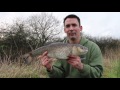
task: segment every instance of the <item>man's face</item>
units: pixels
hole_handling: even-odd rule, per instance
[[[82,26],[80,26],[78,20],[75,18],[67,18],[65,21],[65,25],[64,23],[65,27],[64,25],[64,30],[67,35],[69,39],[74,40],[80,37],[80,31],[82,31]]]

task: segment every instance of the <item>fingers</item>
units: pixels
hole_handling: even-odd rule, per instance
[[[45,57],[42,61],[42,65],[44,66],[48,64],[50,61],[46,58]]]
[[[68,60],[68,63],[72,65],[74,68],[77,64],[78,63],[70,60]]]
[[[73,60],[68,60],[67,62],[75,68],[78,68],[79,64],[82,64],[80,62]]]
[[[78,56],[73,55],[69,55],[68,58],[77,58]]]
[[[68,60],[74,60],[77,61],[75,60],[80,61],[81,60],[79,56],[71,55],[69,55],[68,58]]]
[[[42,56],[46,56],[48,53],[46,50],[42,55]]]
[[[75,59],[69,59],[71,60],[67,60],[67,62],[72,63],[79,63],[79,61]]]
[[[45,56],[47,56],[48,52],[46,50],[42,55],[38,56],[38,59],[40,59],[44,57]]]
[[[50,59],[46,58],[42,61],[42,65],[45,66],[51,63],[52,61],[51,57]]]
[[[46,53],[45,51],[42,55],[38,56],[38,59],[40,59],[42,65],[46,67],[46,68],[50,68],[51,67],[52,59],[53,58],[48,57],[47,53],[48,54],[47,50]]]
[[[80,63],[81,63],[80,58],[79,56],[70,55],[67,60],[67,62],[73,66],[75,66]]]
[[[50,62],[51,60],[52,59],[47,56],[45,56],[40,60],[43,62]]]

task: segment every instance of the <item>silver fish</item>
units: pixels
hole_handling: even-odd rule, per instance
[[[33,57],[39,56],[40,55],[46,51],[48,51],[48,56],[52,58],[60,59],[60,60],[64,59],[68,59],[68,56],[71,55],[78,55],[76,56],[84,55],[88,52],[88,48],[79,44],[71,44],[67,43],[57,42],[58,43],[54,43],[44,46],[43,46],[28,53],[24,55],[24,60],[27,62],[31,61]]]

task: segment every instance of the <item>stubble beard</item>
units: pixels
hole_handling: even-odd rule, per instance
[[[69,40],[73,42],[76,41],[77,37],[77,33],[75,32],[69,32],[68,35]]]
[[[81,35],[78,35],[78,32],[72,31],[71,31],[67,33],[67,36],[70,43],[79,43],[80,41]]]
[[[70,36],[70,40],[73,41],[77,40],[76,39],[76,37],[74,36]]]

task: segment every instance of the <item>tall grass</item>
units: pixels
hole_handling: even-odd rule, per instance
[[[0,78],[48,78],[47,72],[45,67],[42,66],[39,61],[37,61],[33,63],[30,65],[21,64],[21,62],[10,62],[12,61],[8,59],[10,58],[3,58],[6,60],[0,60],[1,61],[0,64]],[[105,54],[103,55],[104,59],[104,70],[102,78],[120,78],[120,48],[115,50],[111,49],[108,50],[108,49],[105,50]],[[19,61],[21,60],[16,60]]]
[[[103,55],[104,57],[104,69],[103,78],[120,78],[120,48],[119,48],[115,50],[111,49],[110,50],[106,49],[105,51],[105,54]]]
[[[20,62],[10,62],[10,60],[6,60],[8,59],[4,60],[2,61],[4,62],[0,62],[0,78],[48,78],[47,72],[45,68],[45,67],[42,66],[39,61],[37,61],[33,63],[30,65],[21,64]],[[106,51],[104,55],[103,54],[104,60],[104,70],[102,78],[120,78],[120,49],[114,50],[110,49],[112,50],[107,50],[106,48],[105,52]]]
[[[45,68],[43,66],[42,67],[38,61],[30,65],[28,65],[22,64],[22,65],[18,62],[13,62],[15,63],[11,62],[8,63],[8,61],[5,61],[1,63],[0,66],[0,78],[48,78]]]

